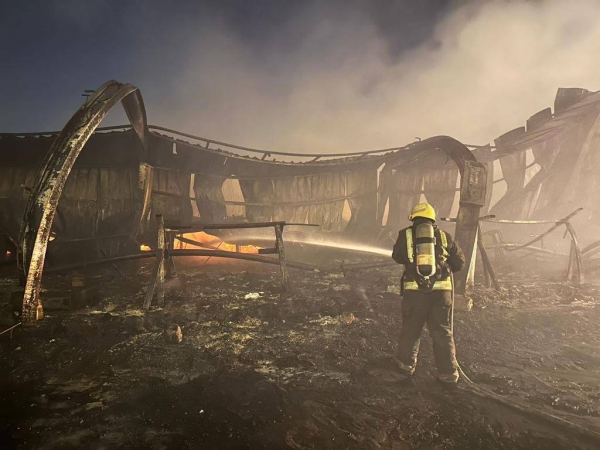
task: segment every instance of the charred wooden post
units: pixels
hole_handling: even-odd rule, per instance
[[[574,274],[576,271],[576,262],[575,249],[572,241],[571,240],[570,246],[568,264],[566,274],[566,278],[569,283],[573,283]]]
[[[485,264],[482,264],[484,276],[484,286],[487,288],[491,287],[491,282],[489,273]],[[480,255],[481,253],[481,248],[479,245],[479,241],[478,243],[478,247],[480,251]]]
[[[478,244],[479,250],[481,254],[484,271],[485,276],[486,274],[486,287],[493,286],[496,291],[500,291],[501,289],[499,282],[498,282],[496,274],[490,259],[485,248],[481,234],[481,228],[479,225],[478,234]]]
[[[158,254],[157,263],[158,268],[157,279],[157,304],[162,306],[164,303],[164,292],[165,270],[165,229],[163,217],[162,215],[157,215],[158,229],[157,256]]]
[[[567,279],[568,281],[578,285],[584,283],[584,268],[583,264],[582,253],[579,247],[578,240],[574,229],[570,222],[566,220],[565,224],[567,231],[571,237],[571,248],[569,262],[569,266],[567,272]]]
[[[168,279],[177,278],[177,273],[173,257],[172,256],[172,252],[174,249],[175,232],[165,232],[166,236],[165,247],[166,245],[166,278]],[[164,228],[164,222],[163,225]]]
[[[485,204],[486,198],[487,174],[485,165],[476,161],[464,161],[464,170],[462,174],[462,178],[460,196],[460,207],[457,219],[456,234],[456,239],[462,248],[466,258],[465,267],[455,277],[455,289],[457,296],[464,296],[467,291],[469,274],[471,266],[475,264],[475,260],[480,210]]]
[[[152,189],[154,173],[154,168],[146,163],[142,162],[139,166],[138,173],[138,190],[136,191],[138,199],[136,202],[137,207],[136,214],[130,236],[133,240],[137,236],[145,231],[146,226],[149,220],[152,196]]]
[[[484,257],[483,255],[485,251],[487,258],[487,254],[483,243],[482,234],[482,230],[480,224],[478,226],[477,243],[477,247],[479,251],[482,258],[482,265],[484,277],[484,285],[487,289],[492,286],[492,282],[490,278],[490,273],[487,266],[484,261]]]
[[[158,274],[158,254],[157,252],[155,263],[152,272],[150,282],[147,289],[146,294],[143,305],[144,310],[149,310],[153,299],[155,290],[156,282]]]
[[[279,223],[274,226],[276,238],[276,247],[278,252],[279,258],[279,262],[281,270],[281,276],[282,290],[286,291],[288,287],[288,275],[285,257],[285,251],[284,246],[283,235],[284,223]]]
[[[164,290],[165,268],[165,232],[164,221],[162,215],[157,215],[156,218],[158,226],[157,239],[157,245],[156,258],[149,286],[147,290],[143,308],[147,310],[150,308],[155,292],[157,293],[157,304],[160,305],[164,304]]]

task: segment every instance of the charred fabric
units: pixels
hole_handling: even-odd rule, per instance
[[[467,257],[466,267],[457,277],[457,294],[463,294],[471,281],[476,247],[482,250],[486,280],[495,276],[484,242],[499,263],[503,252],[521,249],[554,256],[557,252],[544,246],[539,233],[531,242],[515,241],[524,232],[514,224],[557,228],[565,225],[573,243],[568,258],[570,277],[581,283],[586,252],[590,257],[600,247],[594,243],[580,250],[575,228],[597,222],[600,207],[592,196],[579,193],[599,189],[600,158],[597,150],[600,137],[600,94],[581,89],[559,89],[553,106],[532,115],[525,125],[496,138],[494,145],[465,145],[447,136],[438,136],[396,148],[333,155],[264,151],[227,144],[147,124],[142,96],[135,86],[109,81],[96,91],[60,132],[0,134],[0,260],[17,261],[24,289],[22,322],[35,321],[39,310],[42,271],[139,255],[141,245],[157,250],[158,217],[173,231],[211,225],[224,240],[252,243],[215,225],[275,223],[319,226],[298,228],[298,233],[325,236],[391,249],[390,236],[405,224],[408,210],[423,198],[435,206],[439,217],[446,217]],[[98,128],[105,115],[121,102],[132,124],[118,127]],[[574,208],[583,208],[583,213],[572,219]]]

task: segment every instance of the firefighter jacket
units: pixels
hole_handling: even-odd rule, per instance
[[[440,230],[435,226],[435,231],[436,245],[435,245],[437,269],[436,280],[432,290],[452,290],[450,273],[460,271],[463,267],[465,260],[463,252],[450,234]],[[405,269],[403,277],[403,290],[419,290],[417,282],[418,277],[416,271],[414,260],[414,230],[412,226],[400,231],[395,245],[394,245],[392,257],[397,263],[404,265]]]

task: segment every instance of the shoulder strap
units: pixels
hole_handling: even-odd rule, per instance
[[[441,230],[439,230],[441,239],[442,246],[446,249],[448,248],[448,241],[447,236],[445,232]]]
[[[445,232],[439,229],[435,230],[438,231],[440,236],[440,241],[441,255],[443,259],[445,259],[449,256],[448,249],[448,240],[447,236]]]
[[[410,227],[406,229],[406,243],[407,257],[410,263],[413,263],[414,259],[414,254],[413,237],[412,228]]]

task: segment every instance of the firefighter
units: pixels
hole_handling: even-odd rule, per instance
[[[437,370],[437,379],[449,388],[455,386],[459,378],[455,352],[455,346],[451,326],[451,309],[453,305],[453,291],[451,272],[461,271],[465,261],[463,253],[451,236],[435,226],[436,217],[434,208],[427,203],[419,203],[413,209],[409,217],[413,225],[400,231],[397,241],[394,246],[392,257],[397,263],[404,265],[404,273],[401,280],[403,322],[398,347],[398,361],[401,372],[411,380],[415,370],[422,331],[426,322],[433,341],[433,347]]]

